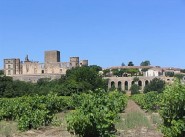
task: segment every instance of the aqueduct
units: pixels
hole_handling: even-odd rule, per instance
[[[107,77],[104,79],[108,79],[108,87],[109,89],[113,87],[118,88],[124,91],[128,91],[128,93],[131,87],[134,83],[139,85],[139,86],[142,92],[144,88],[147,84],[149,84],[151,80],[155,78],[159,78],[163,80],[168,83],[169,83],[173,82],[174,78],[172,77],[158,76],[160,77],[150,77],[138,76],[137,79],[138,77],[138,81],[134,82],[134,78],[136,77]]]

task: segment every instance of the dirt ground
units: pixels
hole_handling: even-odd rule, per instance
[[[125,110],[125,111],[126,112],[121,115],[126,115],[130,113],[137,113],[135,112],[143,114],[143,116],[147,118],[148,121],[151,126],[150,128],[144,126],[136,127],[138,128],[129,129],[125,131],[124,130],[122,131],[118,131],[120,132],[119,137],[163,137],[163,136],[157,129],[156,125],[152,123],[151,118],[151,114],[145,113],[134,101],[130,100],[129,99],[128,104]]]

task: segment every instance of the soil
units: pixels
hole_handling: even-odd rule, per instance
[[[151,126],[151,128],[144,127],[140,127],[135,129],[130,129],[126,131],[119,131],[120,133],[119,137],[163,137],[163,136],[158,130],[156,125],[152,123],[150,114],[144,112],[134,101],[130,100],[129,99],[128,104],[125,110],[125,113],[122,113],[122,115],[125,115],[132,112],[138,112],[143,114],[148,120]]]

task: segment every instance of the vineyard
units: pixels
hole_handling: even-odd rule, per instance
[[[66,112],[65,119],[66,129],[71,134],[77,135],[81,137],[109,137],[118,135],[118,131],[116,124],[122,120],[121,127],[130,127],[127,125],[122,125],[127,123],[133,127],[133,123],[129,123],[135,118],[139,121],[143,118],[146,124],[148,119],[145,115],[145,113],[152,112],[159,114],[162,121],[159,128],[165,137],[185,137],[185,85],[181,84],[177,79],[173,84],[164,86],[162,81],[156,79],[157,82],[150,82],[151,85],[147,87],[148,91],[143,94],[135,94],[130,97],[117,90],[109,91],[106,90],[106,81],[102,80],[101,76],[98,75],[97,66],[92,67],[78,68],[68,72],[66,76],[58,80],[53,81],[41,80],[35,84],[27,83],[19,81],[14,81],[8,77],[0,77],[0,121],[8,121],[15,122],[20,131],[27,131],[31,129],[38,129],[49,126],[55,122],[56,115]],[[124,113],[128,101],[132,104],[139,105],[143,112],[143,113],[131,113],[124,116]],[[121,113],[123,114],[123,118],[119,118]],[[156,89],[157,88],[158,90],[151,91],[151,89]],[[38,95],[35,95],[36,91],[38,91]],[[137,104],[132,101],[133,99]],[[88,74],[94,74],[91,76]],[[91,79],[92,76],[95,79]],[[47,90],[47,92],[43,91]]]
[[[19,130],[24,131],[32,129],[37,129],[42,126],[48,126],[52,121],[56,113],[61,112],[65,110],[69,110],[71,112],[67,116],[67,125],[68,131],[72,133],[77,135],[86,137],[86,136],[90,137],[97,136],[111,136],[116,133],[115,124],[119,120],[118,113],[123,111],[126,106],[127,99],[126,95],[123,94],[116,91],[112,92],[106,92],[100,89],[93,92],[86,93],[80,94],[76,94],[72,96],[68,97],[64,96],[58,96],[55,94],[49,94],[45,96],[39,96],[37,95],[32,97],[28,96],[21,97],[15,98],[4,98],[0,100],[0,119],[8,121],[17,121]]]
[[[175,81],[172,85],[168,85],[163,92],[163,93],[158,94],[157,92],[149,92],[145,94],[140,94],[132,96],[132,98],[137,104],[141,106],[141,108],[146,110],[147,111],[154,111],[159,113],[163,121],[163,123],[160,127],[161,130],[164,135],[168,137],[184,137],[185,135],[185,85],[181,84],[179,81]]]

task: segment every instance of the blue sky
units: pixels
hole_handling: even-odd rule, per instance
[[[70,56],[78,56],[82,59],[88,59],[90,64],[95,64],[103,67],[120,66],[123,61],[126,65],[131,60],[135,65],[139,65],[143,60],[150,60],[151,64],[154,65],[185,68],[185,1],[183,0],[0,0],[0,68],[3,68],[3,58],[20,58],[22,61],[28,53],[30,60],[42,62],[44,61],[44,50],[61,50],[61,60],[65,62],[68,61]]]

